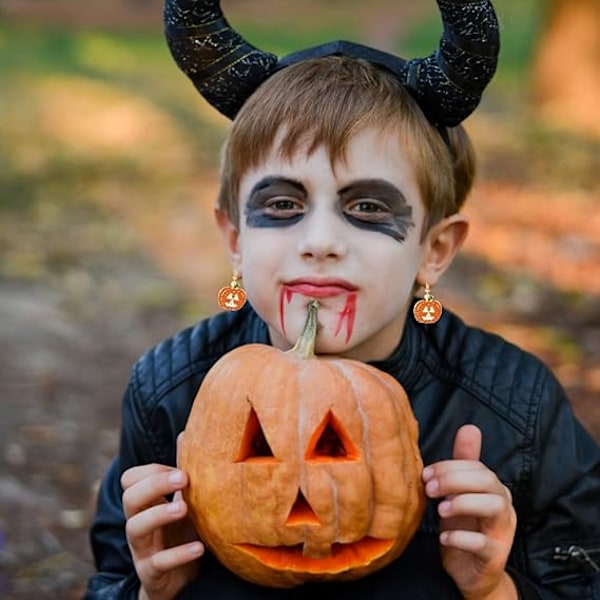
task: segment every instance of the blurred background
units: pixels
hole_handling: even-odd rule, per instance
[[[132,363],[147,347],[216,310],[215,293],[231,277],[211,215],[217,186],[218,151],[229,123],[199,97],[190,82],[175,67],[162,36],[162,2],[158,0],[0,0],[0,342],[3,348],[0,375],[0,598],[79,599],[92,568],[87,534],[97,483],[117,447],[121,398]],[[495,0],[503,34],[500,67],[477,112],[465,122],[479,152],[479,178],[466,210],[473,227],[464,251],[435,293],[445,305],[459,311],[468,322],[494,330],[537,354],[556,371],[585,427],[600,441],[600,3],[596,0]],[[230,21],[249,41],[280,55],[331,39],[347,38],[411,57],[428,55],[437,45],[441,25],[434,0],[315,1],[231,0],[222,3]]]

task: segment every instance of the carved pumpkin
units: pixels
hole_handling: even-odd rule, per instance
[[[382,568],[400,555],[414,535],[425,509],[425,496],[421,479],[422,461],[417,442],[419,429],[402,386],[388,374],[358,361],[314,355],[317,320],[317,302],[310,305],[306,326],[296,346],[287,353],[263,344],[251,344],[237,348],[222,357],[207,374],[192,407],[180,452],[180,467],[189,473],[190,483],[184,494],[200,537],[225,566],[243,578],[257,584],[274,587],[290,587],[310,580],[355,579]]]

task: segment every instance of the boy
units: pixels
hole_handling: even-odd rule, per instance
[[[349,56],[327,50],[280,63],[262,55],[248,69],[239,64],[257,52],[234,33],[222,34],[225,22],[214,3],[182,2],[169,8],[180,16],[200,18],[199,22],[184,22],[198,35],[233,39],[224,53],[207,62],[182,61],[202,92],[226,114],[236,115],[224,149],[220,193],[216,215],[235,277],[242,276],[249,303],[196,324],[145,354],[134,368],[124,402],[121,447],[102,484],[91,538],[99,571],[90,581],[87,598],[301,598],[321,592],[352,598],[462,598],[482,600],[528,598],[600,598],[600,579],[591,555],[600,545],[600,450],[575,419],[559,383],[537,359],[497,337],[469,327],[447,310],[435,325],[411,311],[416,290],[436,285],[467,235],[468,223],[460,211],[474,176],[473,154],[466,133],[457,123],[471,111],[491,73],[488,63],[478,93],[470,89],[449,98],[442,83],[424,91],[422,83],[440,75],[423,62],[403,80],[403,65],[360,47],[346,46]],[[419,424],[428,507],[420,528],[404,554],[385,569],[353,583],[312,584],[286,591],[261,588],[238,579],[209,555],[191,526],[181,493],[189,478],[176,467],[176,443],[203,377],[218,358],[238,345],[257,342],[288,350],[299,335],[312,296],[320,300],[317,353],[339,355],[371,363],[395,377],[406,390]],[[252,75],[239,96],[231,92],[239,71]],[[445,64],[444,69],[460,81],[459,66]],[[464,4],[449,3],[453,23]],[[252,70],[257,63],[267,67],[257,74]],[[480,53],[484,42],[470,42]]]

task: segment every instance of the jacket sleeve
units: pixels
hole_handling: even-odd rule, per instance
[[[128,548],[125,536],[125,520],[121,503],[121,494],[120,475],[117,458],[111,464],[102,481],[98,495],[96,515],[90,533],[91,543],[97,570],[96,574],[89,580],[85,600],[120,599],[133,600],[137,599],[139,588],[139,583]]]
[[[122,404],[122,423],[118,456],[112,461],[101,482],[97,498],[96,512],[90,531],[90,540],[96,568],[96,573],[90,578],[84,600],[137,600],[140,586],[126,538],[125,531],[126,521],[122,504],[121,476],[124,471],[133,466],[153,463],[174,464],[174,452],[159,452],[156,440],[157,433],[150,420],[149,405],[153,405],[155,399],[142,392],[143,388],[141,384],[148,377],[147,368],[149,354],[141,359],[132,369],[131,376]]]
[[[525,459],[524,470],[527,474],[518,491],[519,536],[512,554],[516,570],[512,575],[521,585],[526,597],[537,597],[550,600],[555,598],[600,599],[600,569],[598,565],[600,554],[600,448],[576,418],[562,388],[553,375],[549,373],[542,385],[537,411],[532,411],[530,427],[530,448],[523,455]],[[519,574],[528,574],[527,579]]]
[[[97,498],[96,512],[90,531],[90,540],[96,568],[96,573],[90,578],[84,600],[137,600],[140,584],[133,563],[125,535],[125,517],[122,505],[122,490],[120,479],[124,470],[135,464],[145,464],[151,461],[141,442],[144,438],[143,430],[138,432],[140,420],[135,414],[135,406],[133,386],[130,381],[123,403],[123,421],[119,454],[111,463],[101,482]],[[134,440],[139,440],[134,446]]]

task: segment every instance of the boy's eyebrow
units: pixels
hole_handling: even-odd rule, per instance
[[[383,179],[366,179],[354,181],[350,184],[341,189],[339,194],[342,198],[347,196],[364,195],[366,198],[376,196],[388,201],[397,208],[406,207],[410,207],[410,204],[401,190],[391,183]]]
[[[303,184],[296,180],[279,176],[265,176],[258,181],[252,188],[248,197],[251,198],[256,194],[270,187],[277,186],[288,186],[303,194],[306,194],[306,190]]]
[[[339,191],[339,197],[343,200],[350,196],[378,197],[389,202],[391,207],[397,210],[406,211],[410,214],[412,212],[412,208],[402,191],[387,180],[376,178],[371,179],[363,179],[354,181]],[[290,187],[302,195],[306,196],[307,192],[305,187],[300,181],[286,177],[280,176],[269,175],[260,179],[252,188],[249,195],[249,201],[256,200],[256,196],[269,188],[281,186],[282,187]]]

